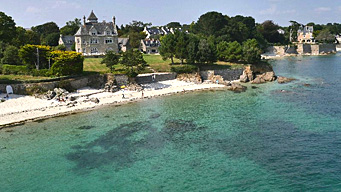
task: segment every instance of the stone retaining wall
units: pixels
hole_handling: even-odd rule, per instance
[[[105,75],[94,75],[90,76],[82,77],[62,80],[62,81],[66,81],[70,82],[72,88],[74,89],[78,89],[89,86],[90,87],[94,88],[98,88],[102,87],[105,83]],[[23,94],[23,95],[27,94],[27,88],[34,87],[39,87],[43,90],[52,90],[57,87],[61,81],[54,81],[50,82],[30,83],[12,84],[8,84],[12,86],[15,95],[16,94]],[[0,91],[5,94],[7,84],[0,84]]]
[[[156,82],[163,81],[172,80],[176,79],[176,73],[160,73],[158,74],[152,74],[144,75],[140,75],[136,77],[136,83],[141,84],[146,84]],[[153,79],[153,75],[155,75],[155,79]]]
[[[200,75],[203,80],[208,80],[209,75],[215,74],[213,75],[218,75],[222,76],[224,80],[229,81],[238,80],[243,73],[243,70],[245,69],[223,69],[219,70],[214,70],[200,71]]]

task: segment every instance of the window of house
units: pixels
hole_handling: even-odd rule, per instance
[[[111,34],[111,31],[106,31],[106,34],[109,35]]]
[[[77,41],[78,45],[80,42],[78,38]]]
[[[86,53],[86,49],[84,47],[82,52],[85,53]]]
[[[92,49],[91,47],[91,53],[98,53],[98,49],[93,47]]]
[[[90,39],[90,44],[98,44],[98,39],[94,38]]]
[[[113,39],[111,38],[107,38],[106,40],[105,38],[105,43],[108,44],[112,44],[113,43]]]

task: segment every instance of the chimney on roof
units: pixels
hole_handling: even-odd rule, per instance
[[[112,19],[113,19],[113,25],[116,26],[116,19],[114,15]]]
[[[83,19],[83,23],[85,26],[86,22],[86,18],[84,14]]]

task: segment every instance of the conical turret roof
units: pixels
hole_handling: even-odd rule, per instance
[[[92,10],[88,18],[86,19],[90,21],[93,20],[98,20],[98,19],[94,13],[93,10]]]

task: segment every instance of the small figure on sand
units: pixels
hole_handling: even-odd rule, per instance
[[[6,97],[4,98],[9,99],[9,94],[13,94],[13,89],[11,85],[7,85],[6,88],[6,93],[7,91],[6,96]]]
[[[122,99],[125,99],[124,90],[123,88],[122,93]]]
[[[142,98],[144,98],[144,90],[142,88]]]

